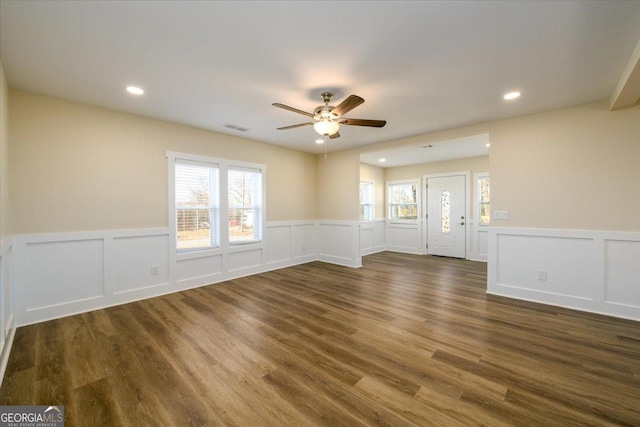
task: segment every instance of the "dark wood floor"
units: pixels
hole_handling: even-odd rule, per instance
[[[383,253],[365,257],[363,269],[351,269],[317,262],[18,329],[0,396],[0,404],[65,404],[67,426],[120,425],[236,425],[240,426],[371,425],[493,425],[640,425],[640,323],[621,320],[486,295],[486,264],[442,258]]]

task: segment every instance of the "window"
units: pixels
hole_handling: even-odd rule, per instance
[[[476,183],[477,215],[479,225],[490,225],[490,179],[488,174],[476,174]]]
[[[360,220],[374,220],[374,186],[372,182],[360,181]]]
[[[262,174],[260,170],[245,169],[230,167],[228,173],[229,240],[231,244],[256,242],[261,240],[262,196]]]
[[[388,201],[389,219],[392,221],[417,221],[418,217],[418,194],[419,180],[411,181],[388,183]]]
[[[197,252],[215,249],[224,252],[228,250],[230,246],[262,242],[265,217],[265,198],[264,194],[266,165],[248,163],[168,151],[167,156],[169,163],[169,200],[171,239],[175,239],[175,247],[181,258],[196,258],[200,256]]]
[[[219,170],[217,164],[210,164],[180,160],[175,163],[175,197],[177,250],[211,248],[219,247],[218,219],[219,211],[218,200],[218,174]]]

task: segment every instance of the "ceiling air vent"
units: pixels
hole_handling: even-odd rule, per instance
[[[224,127],[235,130],[241,132],[245,132],[249,130],[250,129],[230,124],[225,124]]]

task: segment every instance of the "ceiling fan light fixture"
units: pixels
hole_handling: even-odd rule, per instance
[[[327,120],[315,122],[313,126],[315,131],[319,134],[325,136],[329,136],[335,134],[339,129],[339,123]]]

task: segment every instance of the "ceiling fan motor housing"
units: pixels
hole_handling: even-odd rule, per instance
[[[338,118],[338,114],[332,113],[335,107],[328,105],[334,95],[329,92],[322,92],[321,97],[325,105],[315,108],[314,113],[314,119],[321,121],[329,121],[329,120],[333,121]]]
[[[319,106],[319,107],[315,108],[314,113],[314,117],[316,120],[323,121],[331,120],[332,121],[337,119],[338,115],[332,112],[335,107],[329,105]]]

